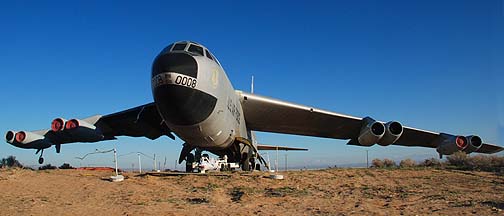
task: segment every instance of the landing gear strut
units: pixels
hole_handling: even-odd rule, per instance
[[[243,171],[250,171],[251,169],[250,162],[251,158],[250,158],[249,154],[245,153],[241,156],[243,157],[242,168]]]
[[[40,155],[38,161],[39,164],[43,164],[44,162],[43,154],[44,150],[45,149],[38,149],[36,152],[37,155],[40,151]]]
[[[191,153],[189,153],[186,158],[186,172],[193,172],[193,163],[195,160],[194,155]]]

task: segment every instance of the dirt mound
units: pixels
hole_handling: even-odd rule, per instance
[[[190,215],[249,215],[253,214],[268,215],[312,215],[316,214],[331,215],[357,214],[361,215],[380,214],[394,215],[437,214],[442,215],[465,214],[488,215],[494,213],[503,214],[504,202],[504,176],[499,176],[493,173],[456,171],[428,169],[415,170],[385,169],[333,169],[313,171],[300,171],[284,172],[285,180],[276,180],[265,178],[266,173],[233,173],[227,176],[197,175],[189,175],[158,177],[154,176],[137,176],[126,173],[126,181],[113,183],[101,180],[102,177],[111,176],[112,172],[80,170],[52,170],[48,171],[12,170],[0,170],[0,189],[2,196],[0,207],[2,215],[81,215],[91,213],[101,215]]]

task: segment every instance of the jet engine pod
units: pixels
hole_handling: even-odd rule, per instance
[[[382,123],[378,122],[373,119],[369,117],[367,117],[363,119],[364,123],[359,135],[358,140],[359,144],[363,146],[371,146],[378,142],[384,135],[385,133],[385,127]]]
[[[385,124],[385,133],[383,137],[378,141],[378,144],[382,146],[387,146],[394,143],[399,139],[403,132],[403,127],[399,122],[395,121],[390,121]]]
[[[481,139],[480,137],[475,135],[470,135],[472,136],[467,136],[466,138],[468,142],[467,148],[463,152],[470,153],[477,151],[480,147],[481,149],[482,144],[483,144]]]
[[[65,129],[64,129],[69,136],[69,139],[74,142],[95,142],[99,141],[104,140],[104,136],[102,132],[98,130],[96,126],[84,120],[78,119],[72,119],[67,121],[66,121],[65,125]]]
[[[95,128],[96,130],[96,126],[93,125],[86,121],[78,119],[72,119],[68,121],[66,121],[65,126],[65,130],[68,130],[77,128],[82,127],[94,130]]]
[[[462,136],[455,136],[447,134],[441,134],[441,139],[437,141],[440,143],[436,146],[438,146],[436,150],[441,155],[450,155],[458,151],[465,151],[465,150],[469,145],[468,140],[466,137]]]
[[[14,142],[15,138],[15,136],[16,132],[14,131],[7,131],[5,137],[7,142],[11,144]]]
[[[45,137],[41,135],[30,132],[24,131],[20,131],[15,134],[15,142],[22,144],[28,144],[34,142],[34,141],[43,140],[45,139]]]
[[[65,119],[61,118],[57,118],[53,120],[51,124],[51,130],[55,132],[61,131],[64,130],[65,126],[65,123],[68,121]]]
[[[11,131],[7,131],[6,136],[7,142],[15,146],[22,148],[36,148],[41,149],[50,147],[52,144],[50,141],[45,138],[45,136],[36,133],[25,131],[21,131],[17,132]]]

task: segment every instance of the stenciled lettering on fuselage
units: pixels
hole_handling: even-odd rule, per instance
[[[237,122],[239,124],[240,124],[240,120],[241,114],[238,108],[238,107],[231,98],[228,97],[227,104],[228,111],[230,112]]]
[[[153,89],[154,88],[164,85],[178,85],[187,87],[191,88],[195,88],[197,84],[197,79],[183,74],[181,74],[174,72],[165,72],[159,74],[155,76],[151,79]]]

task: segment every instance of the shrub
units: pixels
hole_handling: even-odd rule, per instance
[[[61,169],[74,169],[74,166],[73,168],[70,164],[66,163],[64,163],[58,168]]]
[[[421,164],[420,162],[419,166],[428,167],[439,167],[441,166],[441,162],[437,159],[435,158],[431,158],[429,159],[425,159]]]
[[[414,167],[416,166],[416,162],[413,160],[409,158],[405,159],[401,161],[400,162],[400,167],[406,168],[407,167]]]
[[[468,157],[466,153],[461,151],[459,151],[447,157],[447,161],[448,165],[451,165],[459,168],[463,168],[467,166],[468,164]]]
[[[388,168],[392,168],[397,166],[395,162],[396,161],[390,160],[392,159],[385,158],[383,161],[383,163],[384,167]]]
[[[42,166],[37,169],[42,170],[48,170],[57,169],[57,167],[55,166],[50,165],[52,164],[49,164]]]
[[[2,158],[2,160],[0,162],[0,168],[21,168],[25,167],[16,159],[16,157],[11,155],[6,158]]]
[[[373,159],[372,162],[372,163],[371,167],[374,168],[383,168],[384,166],[384,164],[382,160],[375,158],[377,159]]]

